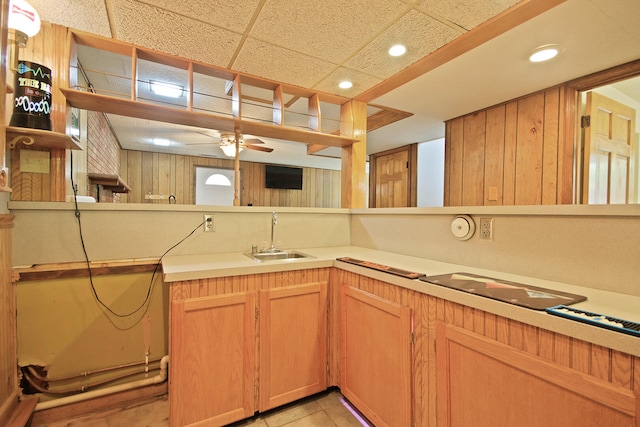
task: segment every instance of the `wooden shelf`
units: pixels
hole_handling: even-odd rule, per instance
[[[235,130],[252,135],[280,139],[307,144],[315,144],[327,146],[341,147],[350,146],[360,140],[349,136],[328,134],[289,127],[263,123],[209,113],[186,110],[129,100],[71,89],[60,88],[61,91],[72,106],[81,109],[96,111],[176,124],[206,128],[227,132],[234,132]]]
[[[19,143],[21,143],[27,146],[50,148],[56,148],[78,150],[82,150],[82,147],[68,135],[56,132],[38,129],[7,126],[6,130],[7,140],[7,146],[12,149]]]
[[[88,173],[87,176],[91,184],[100,185],[105,189],[109,190],[115,193],[127,193],[131,191],[131,188],[117,175],[104,174],[92,173]]]

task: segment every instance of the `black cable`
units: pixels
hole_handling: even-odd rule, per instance
[[[191,232],[178,242],[165,251],[159,259],[153,271],[149,286],[144,301],[134,310],[126,314],[119,314],[113,310],[101,300],[94,285],[92,272],[90,262],[84,241],[80,216],[81,216],[77,200],[77,189],[73,181],[73,172],[71,175],[71,180],[74,197],[75,207],[75,214],[78,224],[81,243],[88,271],[90,286],[95,299],[101,306],[116,317],[122,318],[130,316],[136,313],[146,305],[150,298],[153,287],[153,283],[155,276],[164,256],[187,239],[206,222],[204,221],[194,228]],[[73,163],[73,159],[71,156],[71,163]]]

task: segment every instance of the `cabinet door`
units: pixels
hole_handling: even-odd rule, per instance
[[[172,302],[169,382],[170,408],[170,425],[174,427],[188,426],[196,423],[200,426],[220,426],[254,415],[254,404],[255,292],[210,297],[196,298]]]
[[[627,387],[590,377],[570,368],[522,351],[461,328],[443,323],[438,323],[436,332],[437,350],[437,426],[442,427],[545,426],[579,427],[594,426],[640,427],[640,399]]]
[[[327,358],[327,282],[320,282],[298,286],[271,289],[260,292],[260,334],[259,341],[260,351],[259,410],[264,411],[325,390],[327,382],[326,362]]]
[[[407,427],[411,425],[411,312],[408,308],[348,286],[343,286],[341,292],[341,392],[377,427],[389,426]]]

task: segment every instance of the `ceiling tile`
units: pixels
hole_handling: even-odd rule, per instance
[[[347,62],[345,66],[382,78],[386,78],[396,73],[456,38],[460,33],[448,26],[416,10],[412,10],[394,24],[386,31],[370,43]],[[390,47],[398,43],[407,46],[407,53],[400,57],[392,57],[387,53]]]
[[[225,0],[191,0],[187,1],[165,0],[154,0],[154,5],[178,14],[230,30],[241,33],[245,31],[260,1],[256,0],[229,1]]]
[[[474,28],[480,24],[497,15],[519,2],[520,0],[425,0],[419,5],[429,13],[433,13],[465,29],[469,30]]]
[[[351,0],[346,6],[344,0],[325,0],[321,2],[302,0],[266,0],[262,10],[250,33],[252,37],[318,58],[337,63],[343,62],[361,46],[366,43],[407,9],[407,5],[397,0]]]
[[[313,89],[318,91],[335,94],[351,98],[354,97],[365,90],[381,82],[383,80],[367,74],[351,69],[344,67],[340,67],[324,79],[318,84],[313,87]],[[350,80],[354,85],[349,89],[339,89],[338,84],[344,80]]]
[[[41,20],[50,22],[106,37],[111,37],[107,12],[104,0],[56,0],[54,7],[51,0],[29,0],[29,3],[37,10]]]
[[[175,55],[223,67],[227,67],[241,40],[241,35],[155,7],[130,0],[113,0],[113,20],[117,38],[130,43]]]
[[[261,41],[249,38],[244,44],[237,58],[232,67],[235,70],[273,80],[296,85],[307,88],[311,87],[324,76],[331,72],[335,65],[313,58],[309,56],[265,43]]]

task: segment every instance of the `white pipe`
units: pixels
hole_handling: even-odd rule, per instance
[[[158,375],[153,377],[113,386],[105,388],[77,394],[43,402],[37,404],[34,410],[38,411],[78,402],[119,392],[133,389],[164,382],[167,378],[168,374],[168,367],[169,355],[164,355],[160,362],[160,371]]]

